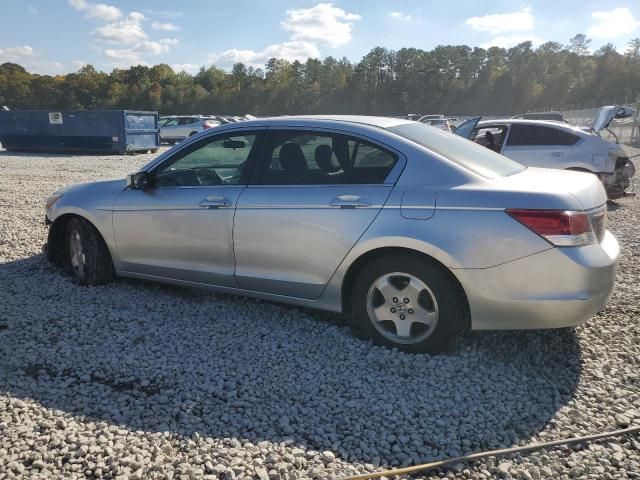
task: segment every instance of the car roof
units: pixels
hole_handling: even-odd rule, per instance
[[[551,120],[523,119],[503,118],[499,118],[497,119],[492,119],[482,120],[478,122],[478,126],[481,126],[493,124],[511,124],[534,125],[542,125],[558,127],[559,126],[563,126],[569,128],[574,128],[574,127],[565,123],[557,121]]]
[[[502,119],[495,119],[481,120],[476,127],[477,128],[498,124],[502,124],[535,125],[547,126],[567,130],[574,132],[585,133],[580,127],[568,124],[563,122],[551,120],[518,119],[508,118],[504,118]]]
[[[296,116],[291,116],[269,117],[252,120],[242,121],[243,126],[284,125],[291,125],[294,123],[301,126],[327,125],[328,123],[351,124],[365,125],[382,128],[384,129],[398,125],[416,123],[409,120],[390,117],[354,115],[300,115]]]

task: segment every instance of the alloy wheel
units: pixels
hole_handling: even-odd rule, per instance
[[[397,343],[408,344],[418,343],[429,337],[434,330],[438,320],[438,306],[434,294],[423,281],[411,274],[399,272],[384,274],[372,284],[367,295],[366,305],[370,320],[378,331],[387,339]]]

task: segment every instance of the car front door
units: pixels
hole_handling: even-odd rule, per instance
[[[238,197],[248,181],[249,166],[256,148],[259,131],[236,130],[232,133],[224,133],[206,138],[184,147],[150,171],[151,187],[145,190],[126,189],[116,199],[113,215],[113,224],[119,261],[119,269],[125,272],[221,286],[234,286],[233,223],[234,212]]]
[[[570,133],[550,126],[529,124],[515,124],[511,125],[501,153],[510,158],[528,166],[548,168],[564,168],[572,160],[573,146],[580,138]]]
[[[372,222],[386,201],[393,187],[394,177],[403,164],[399,154],[369,141],[333,132],[291,129],[287,130],[269,130],[255,168],[251,183],[242,193],[238,201],[234,226],[234,240],[236,264],[236,280],[240,288],[308,299],[318,298],[340,263]]]
[[[194,122],[194,118],[180,118],[179,120],[178,135],[180,137],[185,138],[189,136],[192,130],[192,126]]]
[[[179,127],[178,122],[179,119],[175,118],[167,121],[165,123],[161,128],[161,136],[163,140],[165,139],[169,140],[174,139],[179,136],[178,131]]]

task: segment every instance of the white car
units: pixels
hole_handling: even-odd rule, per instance
[[[604,107],[594,118],[590,131],[553,121],[514,119],[503,119],[480,121],[480,117],[470,119],[455,130],[456,134],[460,135],[527,166],[581,171],[596,174],[603,184],[610,199],[621,198],[635,172],[635,167],[619,144],[608,141],[600,137],[598,132],[607,128],[613,118],[619,118],[616,108]]]
[[[208,117],[197,115],[192,116],[176,116],[172,117],[160,125],[160,139],[164,142],[175,143],[202,131],[222,124],[216,117]]]
[[[438,119],[430,119],[420,122],[431,126],[447,131],[452,131],[451,126],[448,120],[446,119],[440,118]]]

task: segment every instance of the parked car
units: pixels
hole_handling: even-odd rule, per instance
[[[127,179],[102,181],[68,187],[47,198],[46,219],[49,226],[47,257],[54,264],[67,267],[82,285],[106,284],[118,275],[211,289],[349,314],[355,326],[377,343],[413,352],[438,352],[461,330],[554,328],[579,325],[604,306],[613,289],[619,249],[616,239],[606,228],[606,193],[595,176],[572,172],[527,167],[455,135],[415,122],[391,118],[355,116],[306,116],[263,119],[226,125],[198,134],[167,151]]]
[[[528,113],[517,115],[511,118],[515,119],[538,120],[544,120],[561,122],[565,123],[566,122],[562,113],[558,112],[528,112]]]
[[[580,171],[595,174],[603,184],[610,199],[622,198],[635,172],[635,167],[621,146],[603,139],[596,133],[609,125],[611,118],[603,117],[592,125],[592,131],[586,131],[566,124],[553,121],[511,119],[480,121],[480,116],[466,122],[456,129],[455,133],[528,166]]]
[[[447,121],[448,121],[451,128],[452,129],[456,128],[461,124],[463,123],[464,119],[465,118],[457,117],[447,117]]]
[[[222,123],[215,117],[193,116],[174,116],[161,125],[160,132],[160,137],[163,142],[175,143],[209,128],[218,126]]]
[[[420,123],[422,123],[447,131],[452,131],[449,121],[445,119],[430,119]]]
[[[430,120],[445,119],[444,115],[440,114],[429,114],[421,116],[417,119],[419,122],[424,123]]]

